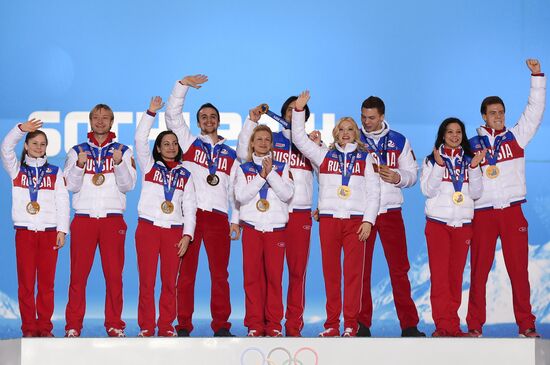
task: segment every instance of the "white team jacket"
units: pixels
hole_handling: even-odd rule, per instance
[[[303,154],[307,158],[319,169],[319,190],[318,207],[320,215],[329,215],[336,218],[348,218],[353,215],[361,215],[364,222],[369,222],[374,225],[380,206],[380,178],[374,169],[375,162],[367,151],[358,151],[357,157],[349,183],[352,193],[348,199],[340,199],[337,194],[338,187],[342,186],[342,178],[339,163],[335,157],[336,151],[318,145],[309,139],[305,131],[305,111],[298,112],[294,110],[292,118],[292,134],[293,142]],[[343,149],[336,144],[337,151],[345,153],[344,166],[348,166],[348,155],[357,149],[357,144],[349,144]]]
[[[262,162],[265,157],[260,157],[253,155],[253,162],[246,162],[240,165],[236,172],[235,195],[237,200],[240,204],[240,215],[241,223],[251,225],[254,229],[264,232],[268,232],[285,227],[288,221],[289,216],[288,211],[288,202],[292,197],[294,189],[294,185],[289,176],[289,170],[288,165],[278,161],[273,160],[273,170],[267,175],[266,179],[262,178],[251,163],[261,166]],[[269,210],[262,212],[257,209],[256,205],[260,197],[260,190],[267,180],[269,184],[266,198],[269,203]]]
[[[142,186],[140,198],[138,205],[138,216],[151,222],[156,226],[167,228],[176,225],[184,225],[183,235],[189,235],[193,239],[196,221],[196,200],[194,187],[191,174],[185,169],[181,163],[170,171],[169,176],[174,176],[178,172],[178,181],[171,201],[175,208],[173,212],[169,214],[165,213],[161,210],[161,205],[165,200],[163,180],[162,174],[158,166],[156,165],[149,147],[149,134],[155,117],[145,112],[142,117],[137,127],[135,137],[135,148],[137,160],[142,173]],[[163,162],[157,162],[157,164],[164,166]]]
[[[472,221],[474,213],[474,201],[480,197],[483,191],[482,176],[479,166],[473,169],[468,166],[466,169],[464,182],[461,191],[464,195],[465,202],[461,205],[455,204],[452,199],[453,193],[455,192],[450,175],[446,167],[438,165],[434,160],[427,157],[424,161],[421,176],[421,188],[422,192],[427,198],[425,205],[425,213],[428,218],[441,222],[453,227],[459,227]],[[462,159],[462,149],[456,149],[454,150],[446,150],[445,156],[449,156],[454,167],[457,159]]]
[[[225,144],[225,139],[221,138],[214,144],[208,136],[193,136],[183,117],[182,110],[186,94],[189,87],[176,82],[168,101],[165,113],[167,128],[175,133],[184,154],[183,158],[185,167],[192,173],[196,193],[197,203],[197,208],[207,211],[215,211],[228,215],[231,206],[232,211],[230,222],[238,225],[239,219],[239,212],[234,206],[234,195],[233,191],[234,183],[230,176],[236,176],[235,172],[238,167],[236,152]],[[203,143],[209,145],[212,159],[214,148],[219,148],[220,152],[217,164],[217,170],[216,174],[220,180],[218,185],[212,186],[207,183],[206,179],[209,174],[207,155],[201,146]]]
[[[30,200],[28,185],[28,178],[26,172],[21,168],[21,164],[16,155],[15,148],[17,144],[27,133],[21,131],[18,125],[11,130],[2,142],[1,155],[3,166],[12,180],[12,219],[16,228],[24,228],[36,231],[43,231],[47,229],[55,229],[65,233],[69,233],[69,217],[70,211],[69,198],[62,172],[57,166],[49,165],[46,171],[38,192],[37,199],[41,210],[35,215],[31,215],[26,211],[26,207]],[[47,163],[46,158],[32,158],[26,154],[25,163],[30,168],[34,168],[34,179],[38,174],[37,168],[43,166]]]

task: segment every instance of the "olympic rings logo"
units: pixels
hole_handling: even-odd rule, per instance
[[[274,354],[278,352],[286,355],[287,359],[283,361],[280,365],[318,365],[318,355],[316,351],[309,347],[303,347],[297,350],[293,357],[289,350],[283,347],[274,347],[267,355],[262,350],[256,347],[250,347],[243,351],[241,355],[241,365],[279,365]],[[299,355],[304,352],[310,352],[313,356],[314,362],[307,362],[299,360]],[[247,356],[247,354],[253,352],[258,353],[260,360],[256,355],[257,362],[252,363],[250,359],[255,356]]]

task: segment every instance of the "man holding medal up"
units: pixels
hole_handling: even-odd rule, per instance
[[[103,271],[106,282],[105,327],[109,337],[125,337],[124,331],[125,325],[121,318],[123,305],[122,274],[124,263],[124,245],[127,226],[123,218],[123,213],[126,207],[126,193],[135,187],[137,175],[132,151],[129,147],[114,141],[115,135],[111,130],[114,120],[114,114],[110,107],[104,104],[97,104],[88,115],[92,131],[88,133],[89,141],[75,146],[68,152],[65,165],[64,173],[67,184],[67,189],[73,193],[72,203],[76,212],[70,228],[71,232],[71,274],[69,292],[69,299],[66,309],[66,337],[79,337],[86,308],[86,289],[87,281],[94,259],[96,248],[99,244]]]
[[[500,237],[505,262],[512,286],[514,313],[520,337],[540,337],[535,328],[535,317],[532,313],[530,301],[530,289],[528,273],[528,225],[521,208],[526,196],[524,149],[536,132],[542,120],[545,104],[546,80],[538,60],[528,59],[526,63],[531,72],[531,87],[527,105],[517,124],[508,130],[505,126],[505,108],[503,100],[497,96],[490,96],[484,99],[481,105],[481,115],[486,124],[478,129],[478,135],[470,140],[473,152],[487,148],[486,157],[481,163],[484,190],[481,198],[475,201],[475,213],[473,221],[473,238],[471,246],[471,282],[467,320],[470,335],[481,338],[483,326],[486,320],[486,282],[493,263],[497,238]]]
[[[230,226],[228,222],[229,207],[234,205],[233,194],[233,182],[229,177],[237,175],[230,172],[238,167],[236,152],[225,144],[225,139],[217,134],[220,121],[219,111],[210,103],[202,105],[197,112],[197,120],[201,133],[198,137],[192,135],[183,117],[182,110],[188,87],[198,88],[209,79],[204,75],[187,76],[176,82],[168,101],[165,115],[167,127],[175,133],[183,152],[184,166],[192,173],[197,199],[196,226],[194,234],[194,240],[183,257],[180,269],[177,287],[177,312],[178,324],[176,328],[179,337],[187,337],[193,329],[192,316],[194,309],[194,288],[201,240],[205,244],[211,276],[211,298],[212,328],[216,337],[228,337],[233,336],[230,331],[231,324],[228,320],[231,312],[229,283],[228,282],[228,267],[230,252],[230,239],[239,240],[240,232],[238,213],[233,209]]]
[[[361,114],[362,125],[361,134],[361,140],[377,164],[379,171],[381,189],[380,206],[376,222],[366,243],[362,292],[362,301],[363,305],[359,317],[358,337],[371,337],[370,329],[372,318],[371,275],[373,250],[377,234],[379,235],[388,265],[393,292],[394,300],[402,331],[402,337],[422,337],[426,335],[417,329],[419,319],[416,307],[411,295],[411,286],[407,275],[410,267],[407,255],[405,228],[401,212],[401,207],[403,200],[401,189],[413,186],[416,182],[418,166],[410,143],[403,135],[391,129],[388,123],[384,118],[385,112],[385,105],[382,99],[375,96],[371,96],[362,103]]]

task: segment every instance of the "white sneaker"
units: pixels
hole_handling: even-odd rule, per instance
[[[65,337],[70,338],[75,338],[80,337],[80,332],[75,329],[70,329],[65,331]]]
[[[247,337],[260,337],[260,335],[258,331],[256,330],[249,330],[248,335],[247,333]]]
[[[138,333],[137,337],[152,337],[152,334],[147,330],[142,330]]]
[[[344,333],[343,332],[342,337],[356,337],[356,331],[352,328],[345,328]]]
[[[126,336],[123,329],[118,329],[110,327],[107,331],[108,336],[111,337],[126,337]]]

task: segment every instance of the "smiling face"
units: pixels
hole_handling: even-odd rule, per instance
[[[445,147],[454,149],[459,147],[461,145],[463,136],[461,126],[457,123],[451,123],[446,126],[445,134],[443,138]]]
[[[251,143],[252,150],[256,156],[262,157],[268,155],[272,148],[272,139],[271,135],[268,131],[264,130],[260,130],[255,132],[252,138]]]
[[[482,114],[482,119],[486,122],[486,126],[495,130],[503,130],[505,126],[505,110],[503,104],[491,104],[487,105],[485,114]]]
[[[339,144],[343,148],[349,143],[355,143],[357,136],[357,126],[352,120],[348,119],[343,119],[335,128],[333,134],[335,142]]]
[[[40,158],[44,157],[46,153],[47,143],[46,137],[42,134],[37,134],[36,136],[29,139],[24,143],[24,147],[27,152],[28,156],[35,158]]]
[[[201,131],[201,133],[206,135],[216,133],[220,122],[218,114],[214,108],[210,107],[205,107],[200,109],[198,113],[198,125]]]
[[[98,108],[92,112],[90,118],[90,125],[93,132],[97,135],[104,135],[109,133],[114,121],[114,117],[112,111],[108,110],[104,108]]]
[[[161,140],[160,145],[156,147],[161,156],[163,160],[168,161],[175,161],[179,151],[179,146],[177,138],[175,135],[170,133],[163,136]]]

